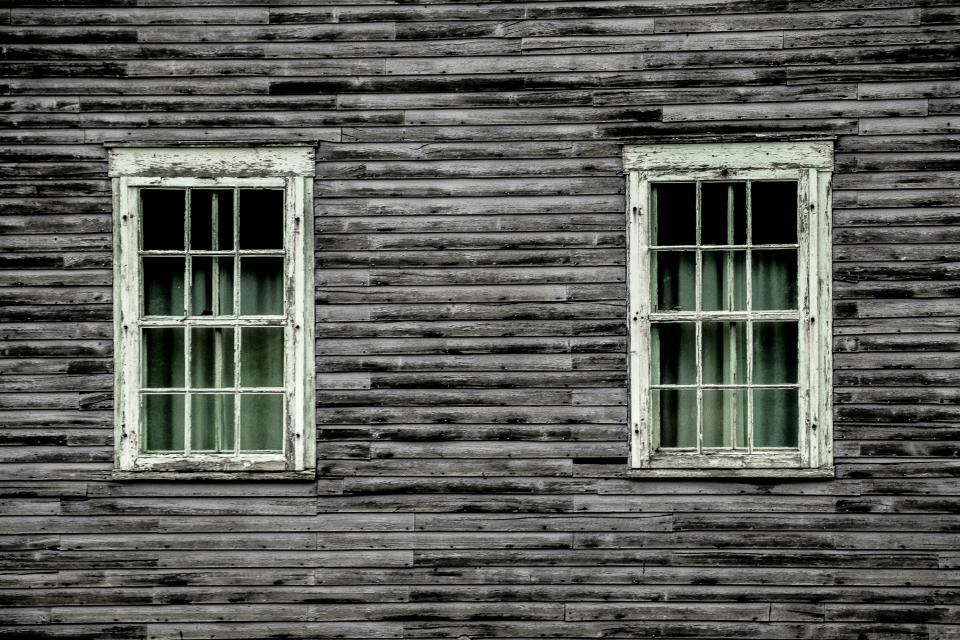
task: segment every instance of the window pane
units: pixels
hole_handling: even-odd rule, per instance
[[[797,389],[753,389],[753,435],[755,447],[798,447],[799,416]]]
[[[228,189],[192,189],[191,194],[191,210],[190,245],[192,250],[233,250],[233,191]],[[214,199],[216,199],[216,215],[214,215]]]
[[[240,448],[245,451],[279,451],[283,449],[283,394],[243,394],[241,398],[241,425]]]
[[[753,383],[761,384],[798,383],[798,326],[796,322],[754,322],[753,327]]]
[[[142,249],[147,250],[184,250],[185,190],[142,189],[140,193],[141,199],[141,217]]]
[[[682,389],[661,389],[652,391],[652,408],[654,427],[659,430],[660,438],[660,447],[673,448],[695,448],[697,444],[697,398],[695,390]]]
[[[149,394],[143,396],[143,414],[142,418],[144,439],[142,446],[145,451],[184,451],[184,394]]]
[[[243,327],[241,331],[241,386],[246,387],[283,387],[284,344],[283,327]]]
[[[742,310],[746,308],[746,251],[702,251],[702,310],[708,311],[721,310]]]
[[[283,249],[283,191],[278,189],[241,189],[239,208],[239,249]]]
[[[702,363],[704,384],[747,384],[746,365],[746,322],[730,322],[703,322],[702,327]]]
[[[666,323],[652,325],[652,339],[651,378],[654,384],[696,384],[696,323]]]
[[[701,186],[701,244],[746,244],[746,183],[729,183],[703,182]]]
[[[695,183],[660,183],[652,185],[654,207],[653,224],[651,236],[655,245],[692,245],[696,243],[696,190]]]
[[[234,328],[221,328],[193,327],[191,331],[191,350],[190,354],[191,368],[191,387],[196,388],[215,388],[232,387],[234,383]]]
[[[181,388],[185,386],[184,365],[185,352],[184,329],[178,327],[164,328],[144,328],[142,334],[143,338],[142,387],[147,388]]]
[[[793,181],[751,182],[752,244],[789,244],[797,242],[797,210],[798,206],[797,183]]]
[[[184,258],[143,258],[143,311],[145,316],[184,316],[184,277],[185,263]]]
[[[195,450],[221,452],[233,452],[235,443],[234,426],[234,396],[230,394],[192,394],[191,448]]]
[[[703,447],[715,447],[734,448],[734,433],[736,438],[736,447],[746,447],[746,428],[747,394],[745,390],[724,390],[704,389],[702,393],[703,403]]]
[[[191,299],[192,315],[199,316],[222,315],[232,315],[233,309],[233,279],[234,259],[230,257],[217,258],[205,257],[192,258],[192,280]]]
[[[797,267],[797,252],[793,248],[784,250],[756,250],[752,252],[752,305],[754,310],[788,310],[797,309],[798,286]]]
[[[656,311],[690,311],[695,309],[695,252],[689,251],[653,251],[652,256],[655,277],[650,284],[655,293]]]
[[[243,257],[241,261],[241,315],[283,315],[283,258],[265,257]]]

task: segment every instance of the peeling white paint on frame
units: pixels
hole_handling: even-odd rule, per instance
[[[678,477],[717,476],[778,477],[833,476],[831,394],[831,268],[830,179],[834,151],[831,140],[806,140],[800,141],[706,142],[625,146],[624,155],[628,194],[626,212],[628,292],[629,374],[629,429],[631,436],[631,471],[632,475]],[[659,445],[659,432],[652,418],[651,391],[651,321],[678,319],[679,315],[652,312],[650,233],[653,182],[728,180],[795,180],[798,185],[798,310],[789,314],[764,314],[763,319],[799,320],[798,373],[800,399],[797,449],[701,449],[699,438],[696,450],[662,449]],[[751,320],[757,313],[697,311],[681,314],[683,320],[724,319]],[[696,366],[699,382],[701,366],[698,347]],[[748,371],[751,352],[747,346]],[[751,295],[748,279],[745,294]],[[700,277],[695,280],[699,295]],[[748,433],[752,422],[748,415]]]
[[[115,405],[115,478],[312,478],[315,474],[315,403],[312,181],[315,171],[313,146],[270,146],[262,148],[203,147],[189,148],[110,148],[110,173],[113,185],[114,231]],[[141,448],[140,407],[140,328],[154,322],[140,318],[141,301],[138,190],[144,187],[200,188],[278,188],[284,191],[284,315],[279,321],[284,328],[284,428],[282,453],[154,453],[146,454]],[[236,315],[226,320],[216,319],[218,325],[240,326],[259,323],[267,317]],[[181,319],[176,325],[203,325],[209,322],[203,318]]]

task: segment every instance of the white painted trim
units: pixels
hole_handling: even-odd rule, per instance
[[[825,477],[833,476],[832,437],[831,265],[830,180],[833,153],[831,141],[709,143],[626,146],[624,150],[624,165],[627,171],[626,237],[627,241],[629,370],[629,428],[631,435],[631,475],[674,477],[704,476]],[[651,181],[753,180],[789,179],[798,181],[798,308],[796,312],[691,312],[652,313],[650,309],[651,284],[649,232]],[[658,436],[651,420],[649,363],[651,320],[676,320],[772,318],[780,316],[800,321],[798,380],[800,384],[798,446],[796,450],[758,449],[750,453],[712,449],[699,454],[696,449],[658,451]]]
[[[267,147],[260,149],[224,148],[185,148],[167,149],[115,148],[110,150],[114,211],[114,255],[115,379],[115,475],[119,478],[175,477],[181,472],[185,477],[264,478],[301,478],[311,475],[316,467],[315,449],[314,366],[313,222],[312,179],[314,172],[313,148],[298,147]],[[145,187],[189,188],[194,187],[268,187],[284,189],[284,250],[257,253],[285,255],[285,314],[276,316],[225,316],[185,320],[179,317],[140,319],[139,189]],[[284,447],[283,453],[189,454],[140,452],[140,328],[146,326],[203,326],[207,325],[269,325],[285,327],[284,378],[285,382]],[[201,177],[198,173],[223,169],[221,173]]]
[[[234,177],[285,176],[315,176],[315,156],[313,148],[301,146],[248,148],[228,147],[158,147],[109,148],[109,176],[114,177],[124,176],[167,177],[181,177],[186,176],[218,178],[228,176]]]
[[[143,187],[180,188],[194,187],[199,188],[230,188],[234,187],[257,188],[283,188],[286,183],[284,177],[268,177],[264,178],[250,177],[228,177],[214,178],[192,177],[157,177],[135,176],[128,178],[128,186]]]
[[[806,141],[802,142],[748,142],[641,145],[632,145],[624,148],[624,168],[628,170],[636,169],[646,171],[679,170],[683,172],[744,169],[774,170],[779,169],[814,169],[833,170],[833,141]]]

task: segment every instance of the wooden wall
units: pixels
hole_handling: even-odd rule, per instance
[[[960,9],[938,0],[568,0],[548,2],[337,2],[242,0],[18,0],[1,8],[0,165],[0,638],[674,638],[945,640],[960,636]],[[641,137],[762,132],[835,134],[835,376],[837,479],[802,482],[632,480],[626,472],[623,190],[619,145]],[[231,140],[319,140],[316,194],[320,478],[314,483],[112,482],[111,214],[104,141]]]

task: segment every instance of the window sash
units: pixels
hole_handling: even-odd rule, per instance
[[[146,294],[143,281],[139,283],[140,313],[136,321],[141,327],[156,328],[208,327],[232,330],[231,344],[233,384],[215,387],[216,394],[232,397],[232,413],[223,425],[218,421],[213,425],[201,423],[194,414],[194,396],[214,393],[196,387],[192,379],[195,330],[183,328],[184,386],[158,387],[146,386],[142,379],[139,383],[141,444],[145,441],[147,426],[144,411],[147,396],[168,395],[182,398],[183,446],[169,451],[149,449],[142,444],[138,456],[180,456],[189,458],[194,455],[194,431],[213,428],[218,443],[222,443],[227,450],[217,454],[239,458],[256,450],[242,449],[242,396],[253,394],[282,394],[284,407],[290,402],[289,381],[283,364],[291,358],[290,347],[293,336],[290,330],[292,319],[289,313],[258,316],[242,315],[242,257],[251,254],[240,247],[240,198],[242,186],[220,187],[218,191],[230,191],[231,251],[197,251],[192,248],[194,219],[193,198],[197,186],[168,186],[163,188],[184,195],[183,226],[183,250],[158,251],[144,250],[145,233],[142,206],[145,189],[154,187],[135,187],[134,202],[137,213],[139,268],[138,275],[144,276],[143,259],[157,254],[183,257],[183,316],[152,316],[146,321]],[[194,321],[205,317],[195,315],[193,257],[198,254],[217,254],[232,258],[232,314],[213,314],[208,323],[199,324]],[[278,387],[259,387],[243,384],[242,375],[244,357],[242,327],[270,327],[283,329],[283,349],[281,371],[285,384]],[[265,429],[279,429],[281,434],[287,433],[290,411],[285,408],[280,415],[280,423],[263,425]],[[215,308],[218,302],[217,264],[212,263],[211,301]],[[221,204],[218,196],[214,196],[211,205],[211,232],[215,226]],[[254,255],[269,255],[288,261],[284,248],[256,251]],[[221,434],[226,424],[232,425],[232,443],[223,443]],[[219,372],[220,349],[214,347],[214,374]],[[290,300],[283,300],[282,311],[289,310]],[[145,356],[142,330],[140,357]],[[284,199],[281,214],[289,210]],[[241,325],[238,321],[241,317],[247,320]],[[216,242],[214,233],[210,242]]]
[[[754,385],[753,360],[757,320],[764,316],[792,323],[800,321],[803,283],[798,281],[797,311],[785,311],[765,314],[754,311],[752,254],[772,248],[768,243],[756,244],[751,198],[755,185],[764,183],[750,176],[738,181],[689,180],[672,183],[692,186],[694,245],[679,245],[691,248],[683,252],[689,257],[694,254],[693,279],[677,286],[694,288],[694,311],[664,311],[656,314],[657,321],[648,323],[645,328],[693,325],[695,382],[691,385],[667,384],[650,384],[646,390],[651,407],[652,450],[660,452],[666,449],[693,451],[699,454],[724,448],[750,455],[762,448],[795,448],[759,444],[757,410],[763,391],[754,394],[755,389],[797,390],[797,401],[799,406],[801,384]],[[744,309],[737,311],[702,311],[706,297],[706,252],[715,246],[704,243],[705,211],[704,193],[706,184],[727,185],[725,197],[726,245],[743,249]],[[731,315],[736,317],[744,332],[744,349],[743,371],[736,371],[747,383],[738,385],[709,385],[705,383],[708,349],[705,320],[720,322],[731,320]],[[673,434],[677,441],[664,445],[667,414],[663,413],[665,398],[681,396],[680,400],[689,414],[688,402],[693,404],[693,442],[689,441],[690,432],[682,440],[679,431]],[[657,200],[657,185],[668,184],[657,178],[650,178],[649,214],[644,224],[648,242],[660,225],[669,223]],[[650,271],[650,307],[658,296],[653,260],[679,246],[650,243],[646,248],[648,256],[646,266]],[[743,244],[732,244],[735,235],[733,185],[743,184]],[[779,177],[778,183],[797,184],[798,197],[794,201],[794,226],[798,227],[803,194],[798,182],[803,177],[791,172]],[[723,274],[728,290],[726,304],[734,306],[734,282],[733,255],[726,252]],[[721,401],[725,409],[734,412],[720,416],[718,425],[716,416],[707,415],[708,399]],[[653,377],[661,363],[658,355],[651,354],[649,365]],[[797,243],[780,244],[798,252],[803,240],[799,235]],[[674,414],[674,420],[688,422],[690,417]],[[708,441],[708,435],[713,439],[719,434],[721,445]],[[798,436],[799,424],[792,429],[787,430]],[[717,390],[729,390],[716,399]],[[740,368],[732,359],[730,365]],[[732,338],[724,333],[722,339]]]

